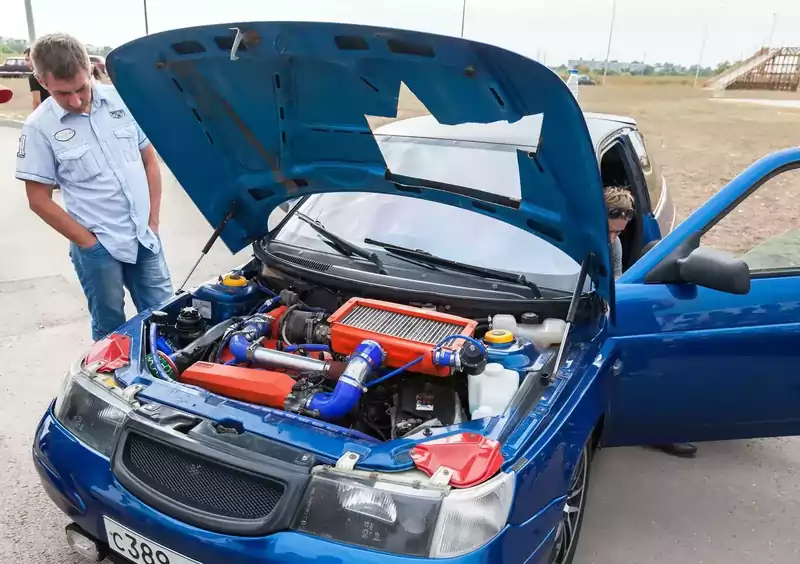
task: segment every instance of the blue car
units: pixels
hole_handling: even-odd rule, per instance
[[[455,564],[566,564],[573,560],[583,518],[593,453],[600,447],[795,435],[800,431],[798,268],[755,263],[705,246],[704,233],[752,196],[765,180],[800,165],[800,149],[778,152],[757,161],[674,229],[659,229],[654,207],[637,200],[644,216],[637,242],[658,241],[630,260],[625,274],[614,280],[603,191],[604,177],[591,124],[559,76],[535,61],[490,45],[409,31],[323,23],[244,23],[177,30],[139,38],[108,56],[109,73],[128,107],[189,196],[233,253],[252,245],[253,259],[216,279],[178,293],[158,310],[137,315],[75,360],[36,430],[32,451],[43,488],[70,520],[67,541],[83,558],[143,564],[231,563],[402,564],[445,561]],[[420,122],[370,125],[372,118],[395,118],[401,84],[408,85],[435,118],[436,135],[413,134]],[[642,187],[651,188],[639,170],[623,165]]]

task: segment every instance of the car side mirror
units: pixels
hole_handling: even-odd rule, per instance
[[[749,266],[745,261],[728,253],[714,249],[700,246],[692,251],[689,255],[677,261],[679,277],[682,281],[711,289],[733,294],[747,294],[750,289],[751,279]]]

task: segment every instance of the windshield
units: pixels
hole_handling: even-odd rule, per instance
[[[331,193],[311,196],[300,208],[301,212],[313,219],[319,221],[338,236],[363,247],[383,251],[380,247],[363,243],[368,238],[400,246],[423,250],[440,257],[477,266],[521,274],[543,288],[573,292],[580,266],[559,249],[534,235],[493,218],[464,209],[410,197],[368,193]],[[330,248],[307,223],[295,217],[291,217],[273,240],[301,247],[330,252]]]

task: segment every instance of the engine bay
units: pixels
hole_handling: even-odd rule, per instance
[[[566,322],[557,318],[540,319],[534,311],[516,315],[500,313],[479,320],[453,313],[448,306],[396,302],[357,296],[342,296],[327,288],[272,288],[259,274],[236,271],[193,289],[177,311],[154,311],[147,323],[146,364],[151,376],[198,387],[223,397],[316,419],[387,441],[426,432],[429,427],[444,427],[504,413],[526,379],[538,377],[553,361],[566,333]]]

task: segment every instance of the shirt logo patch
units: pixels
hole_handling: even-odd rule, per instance
[[[74,137],[76,133],[74,129],[68,128],[59,131],[54,134],[54,138],[60,142],[64,142],[68,141]]]
[[[122,119],[126,114],[125,110],[112,110],[114,111],[110,111],[110,114],[113,119]]]
[[[18,158],[22,159],[26,157],[26,151],[25,147],[26,143],[26,135],[22,134],[19,139],[18,149],[17,156]]]

